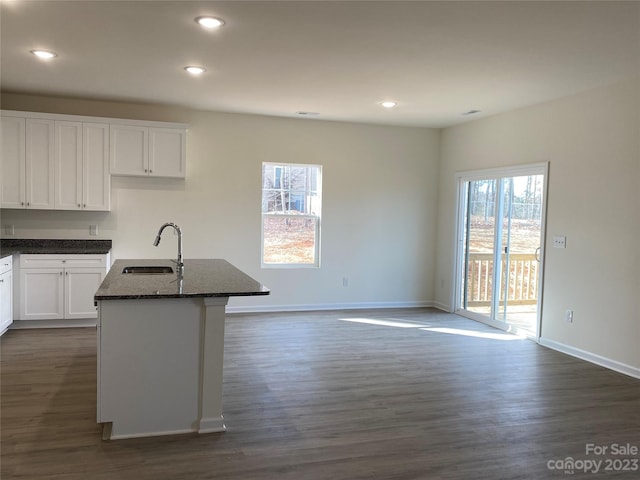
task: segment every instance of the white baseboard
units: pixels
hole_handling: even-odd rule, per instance
[[[372,302],[350,303],[308,304],[280,305],[238,306],[227,305],[226,309],[226,313],[232,314],[237,313],[268,313],[314,311],[374,309],[411,308],[427,308],[432,307],[449,313],[448,307],[446,305],[428,301],[405,301],[403,302]],[[15,320],[8,329],[58,328],[83,327],[96,327],[96,319],[81,319],[67,320],[64,319],[60,320]]]
[[[97,318],[89,318],[87,319],[70,319],[48,320],[14,320],[9,329],[27,329],[50,328],[62,328],[85,327],[96,327],[97,323]]]
[[[153,432],[134,433],[122,434],[109,434],[108,438],[105,438],[105,434],[103,432],[103,440],[120,440],[125,439],[140,438],[160,436],[176,435],[193,433],[195,431],[192,429],[180,429],[176,430]]]
[[[640,379],[640,369],[587,351],[583,350],[558,342],[548,339],[540,337],[539,344],[546,347],[575,357],[615,371],[621,373]]]
[[[432,304],[431,306],[440,310],[447,313],[454,313],[450,306],[443,303],[437,302],[432,302]]]
[[[370,302],[354,303],[308,304],[286,305],[237,306],[233,306],[227,305],[226,313],[267,313],[288,312],[311,311],[346,310],[371,309],[413,308],[423,308],[435,306],[433,302],[421,301],[409,301],[405,302]]]

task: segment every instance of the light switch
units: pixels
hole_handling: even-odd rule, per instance
[[[95,236],[97,235],[97,225],[90,225],[90,235]]]
[[[566,236],[554,236],[553,239],[553,244],[554,248],[566,248]]]

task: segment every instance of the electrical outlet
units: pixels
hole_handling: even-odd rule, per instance
[[[14,225],[12,224],[8,224],[4,225],[4,234],[7,235],[14,235],[15,233]]]
[[[342,278],[342,286],[344,287],[348,287],[349,285],[349,278],[345,276],[345,277]]]
[[[97,225],[90,225],[90,232],[89,232],[91,236],[96,236],[97,234]]]
[[[573,310],[567,309],[565,312],[565,321],[568,323],[573,323]]]
[[[553,244],[554,248],[566,248],[566,237],[564,236],[554,236],[553,239]]]

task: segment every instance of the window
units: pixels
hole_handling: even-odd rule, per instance
[[[262,266],[319,266],[319,252],[321,201],[321,166],[314,165],[263,163],[262,170]]]

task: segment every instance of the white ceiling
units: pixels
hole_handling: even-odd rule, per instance
[[[5,91],[178,105],[199,109],[296,117],[298,111],[318,112],[321,119],[396,125],[442,127],[556,98],[616,81],[640,73],[640,2],[588,1],[524,2],[392,1],[113,1],[1,0],[1,87]],[[205,31],[194,22],[194,17],[207,14],[222,17],[227,25],[214,32]],[[38,48],[53,50],[60,56],[45,63],[28,52]],[[184,72],[184,65],[203,65],[209,70],[197,79]],[[378,106],[381,100],[396,100],[399,106],[390,110]],[[461,114],[474,108],[482,112],[468,117]]]

